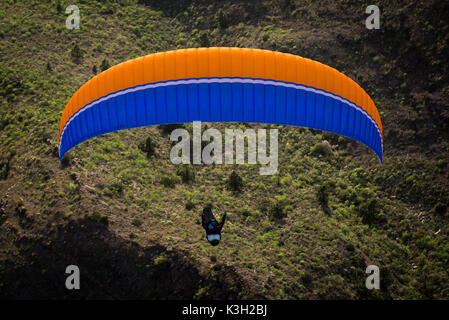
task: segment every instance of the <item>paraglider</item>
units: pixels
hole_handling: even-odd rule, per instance
[[[73,147],[90,138],[114,131],[142,126],[200,121],[207,122],[233,122],[266,123],[300,126],[327,131],[349,137],[366,145],[374,151],[382,163],[383,147],[383,130],[378,110],[370,97],[357,83],[333,68],[312,60],[289,54],[257,49],[218,47],[206,48],[184,49],[152,54],[118,64],[89,80],[71,97],[62,114],[59,130],[59,159]]]
[[[209,243],[213,246],[218,245],[221,239],[221,231],[223,227],[227,216],[224,212],[221,222],[218,222],[212,212],[211,206],[207,206],[203,209],[202,218],[202,225],[206,232],[206,237]]]

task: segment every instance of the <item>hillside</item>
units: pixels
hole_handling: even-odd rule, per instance
[[[175,1],[130,0],[118,1],[80,1],[80,30],[65,29],[67,1],[25,1],[5,0],[0,15],[0,298],[96,299],[101,298],[208,299],[449,299],[449,61],[449,3],[442,1],[377,1],[381,14],[381,30],[365,29],[365,1],[306,0],[226,1],[187,0]],[[268,49],[300,55],[334,67],[359,83],[375,101],[384,127],[384,164],[380,165],[374,153],[360,143],[329,133],[296,127],[234,123],[207,124],[216,128],[277,128],[279,132],[279,170],[274,176],[259,176],[259,165],[195,165],[179,168],[170,162],[169,127],[159,126],[123,130],[91,139],[72,149],[61,164],[58,159],[58,123],[67,101],[82,84],[109,66],[147,54],[175,49],[207,46],[231,46]],[[221,245],[212,248],[205,240],[200,221],[202,207],[211,202],[217,215],[228,212]],[[77,264],[82,272],[82,289],[74,292],[64,289],[66,265]],[[365,288],[365,267],[371,263],[381,267],[381,291],[370,291]],[[243,179],[242,192],[232,192],[227,182],[233,170]],[[148,138],[155,144],[154,156],[141,151]]]

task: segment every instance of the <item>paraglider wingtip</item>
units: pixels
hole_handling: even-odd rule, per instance
[[[381,165],[383,165],[383,155],[382,154],[378,156],[380,166]]]

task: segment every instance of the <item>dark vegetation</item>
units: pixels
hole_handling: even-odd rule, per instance
[[[103,59],[100,65],[100,70],[103,71],[104,71],[110,68],[110,65],[108,60],[107,59]]]
[[[366,2],[321,0],[225,1],[188,0],[174,1],[133,0],[117,1],[79,1],[81,24],[80,30],[65,29],[65,7],[71,3],[63,1],[23,1],[5,0],[0,15],[0,296],[11,298],[152,298],[389,299],[449,299],[449,160],[449,22],[448,1],[377,1],[381,11],[381,30],[367,30],[364,25]],[[120,62],[154,52],[198,46],[232,46],[262,48],[301,55],[335,67],[359,83],[374,100],[381,114],[384,130],[384,162],[381,166],[371,151],[350,139],[319,131],[300,128],[246,124],[212,124],[216,128],[274,127],[279,129],[279,170],[275,176],[259,176],[258,166],[202,165],[173,166],[169,160],[171,130],[182,126],[191,132],[192,124],[169,125],[120,131],[95,138],[74,148],[58,163],[58,126],[62,110],[73,93],[96,73]],[[218,248],[207,246],[200,224],[200,212],[206,203],[214,203],[214,213],[228,212],[224,242]],[[68,264],[78,264],[83,272],[83,289],[77,293],[64,290],[64,270]],[[375,264],[381,268],[381,291],[368,291],[364,286],[366,265]]]
[[[240,176],[236,171],[232,171],[227,181],[227,185],[229,190],[233,191],[235,193],[242,191],[243,185],[243,180]]]
[[[145,140],[139,143],[138,147],[141,151],[145,152],[148,158],[154,155],[155,153],[156,144],[153,141],[149,135]]]
[[[195,182],[195,172],[193,167],[188,165],[179,165],[176,171],[176,174],[181,177],[182,181],[182,182],[187,184]]]

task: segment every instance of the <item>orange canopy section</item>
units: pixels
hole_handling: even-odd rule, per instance
[[[341,109],[337,101],[346,102],[368,117],[379,134],[380,143],[372,141],[374,133],[368,132],[371,128],[360,127],[358,116],[351,116],[350,120],[359,122],[351,124],[354,128],[347,133],[345,127],[349,124],[343,119],[340,123],[328,124],[329,129],[315,117],[337,117],[333,111],[316,109],[312,123],[300,120],[291,124],[307,126],[338,133],[363,142],[375,150],[381,159],[382,155],[383,131],[380,117],[376,106],[364,90],[355,82],[335,69],[321,63],[294,55],[258,49],[219,47],[174,50],[152,54],[127,61],[114,66],[91,79],[80,88],[71,98],[64,109],[59,127],[60,149],[63,132],[70,122],[88,107],[91,109],[95,105],[104,112],[109,112],[110,108],[98,106],[105,100],[140,90],[150,90],[151,84],[158,84],[162,86],[200,84],[195,78],[211,85],[213,79],[220,79],[219,84],[225,80],[233,86],[247,86],[250,81],[256,88],[260,79],[271,91],[270,86],[292,88],[308,92],[307,96],[312,92],[317,95],[309,98],[318,99],[334,99],[325,103],[337,103],[336,107],[346,112],[345,108]],[[100,126],[86,118],[77,131],[84,130],[82,135],[71,133],[71,142],[67,145],[73,146],[92,136],[137,125],[135,121],[130,124],[118,124],[109,130]],[[266,122],[290,124],[286,121],[279,122],[276,117],[262,119],[252,118],[245,119],[246,122]],[[169,115],[159,121],[186,121],[190,119]],[[216,121],[235,121],[241,119],[232,117]],[[295,111],[308,106],[305,103],[295,106]],[[190,100],[191,96],[180,97],[178,88],[175,97]],[[267,103],[273,105],[279,102],[264,101],[262,108],[265,108]],[[166,100],[159,102],[164,105],[166,113],[169,108]],[[113,103],[127,106],[119,98]],[[232,108],[247,108],[234,105]],[[213,108],[223,107],[215,105],[209,106]],[[99,120],[98,114],[91,114]],[[272,94],[264,91],[264,96]],[[189,80],[188,84],[180,80]],[[206,117],[198,120],[207,121]],[[214,99],[211,95],[209,103]],[[223,92],[218,96],[223,97]],[[121,116],[127,116],[126,112]],[[230,99],[236,98],[231,95]],[[367,141],[362,141],[361,137]]]

